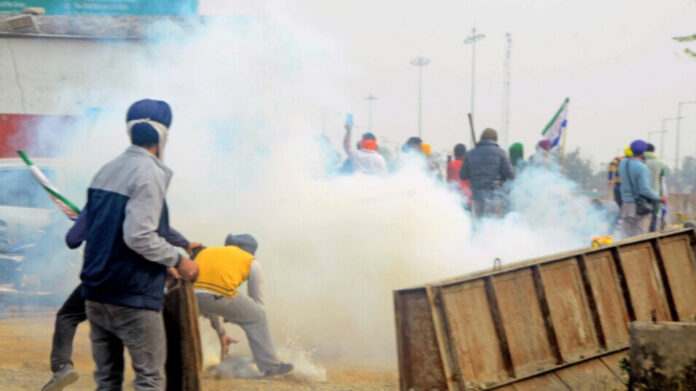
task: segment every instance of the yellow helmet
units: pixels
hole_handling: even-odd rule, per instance
[[[632,157],[633,155],[633,153],[630,146],[626,146],[624,150],[624,153],[626,157]]]

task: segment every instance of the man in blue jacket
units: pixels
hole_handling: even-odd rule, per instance
[[[127,112],[127,129],[132,145],[123,153],[101,168],[92,181],[88,190],[86,243],[81,278],[86,310],[90,325],[93,357],[96,363],[95,378],[98,390],[114,390],[122,388],[124,366],[123,347],[129,350],[135,374],[134,390],[165,390],[164,365],[166,358],[166,346],[162,314],[167,267],[175,267],[184,279],[195,280],[199,269],[196,263],[180,255],[166,239],[169,232],[169,221],[165,195],[173,173],[162,161],[168,130],[173,115],[167,102],[146,99],[134,103]]]
[[[74,290],[58,311],[56,315],[50,360],[53,375],[50,381],[43,387],[41,391],[59,391],[78,380],[79,376],[72,360],[73,342],[77,326],[87,319],[85,308],[85,301],[82,295],[82,285],[80,284]],[[84,209],[66,235],[65,240],[67,246],[71,249],[76,249],[82,245],[86,234],[86,212]],[[190,253],[195,248],[201,246],[201,243],[189,242],[181,233],[170,227],[166,240],[173,245],[181,248]]]
[[[665,196],[660,197],[651,187],[651,172],[645,164],[645,159],[644,155],[647,149],[647,143],[642,140],[635,140],[630,146],[633,156],[624,158],[620,161],[618,171],[621,178],[621,197],[623,202],[621,208],[621,221],[624,233],[626,237],[636,236],[648,232],[653,208],[656,203],[667,201]],[[650,209],[645,213],[638,208],[636,202],[641,196]]]

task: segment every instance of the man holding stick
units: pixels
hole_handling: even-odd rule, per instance
[[[93,357],[96,363],[95,378],[98,390],[122,389],[124,366],[123,349],[128,348],[136,377],[133,385],[136,390],[165,390],[164,365],[166,358],[166,345],[162,313],[167,267],[175,267],[182,278],[194,281],[198,274],[198,264],[180,255],[166,239],[170,229],[165,195],[173,173],[162,161],[168,131],[172,118],[171,109],[166,102],[146,99],[134,103],[127,112],[127,129],[132,145],[123,153],[101,168],[92,181],[88,191],[86,245],[81,276],[87,316],[90,322]]]

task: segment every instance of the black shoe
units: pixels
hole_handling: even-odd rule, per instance
[[[273,377],[285,375],[289,374],[294,370],[294,366],[292,364],[288,363],[282,363],[278,365],[269,370],[265,371],[264,376],[267,377]]]

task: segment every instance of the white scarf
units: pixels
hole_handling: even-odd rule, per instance
[[[148,118],[143,119],[139,119],[133,120],[127,122],[127,132],[129,139],[132,139],[132,128],[137,124],[146,123],[152,126],[157,132],[159,137],[159,141],[158,146],[159,152],[158,157],[160,161],[163,161],[163,154],[165,145],[167,140],[168,128],[164,125]]]

